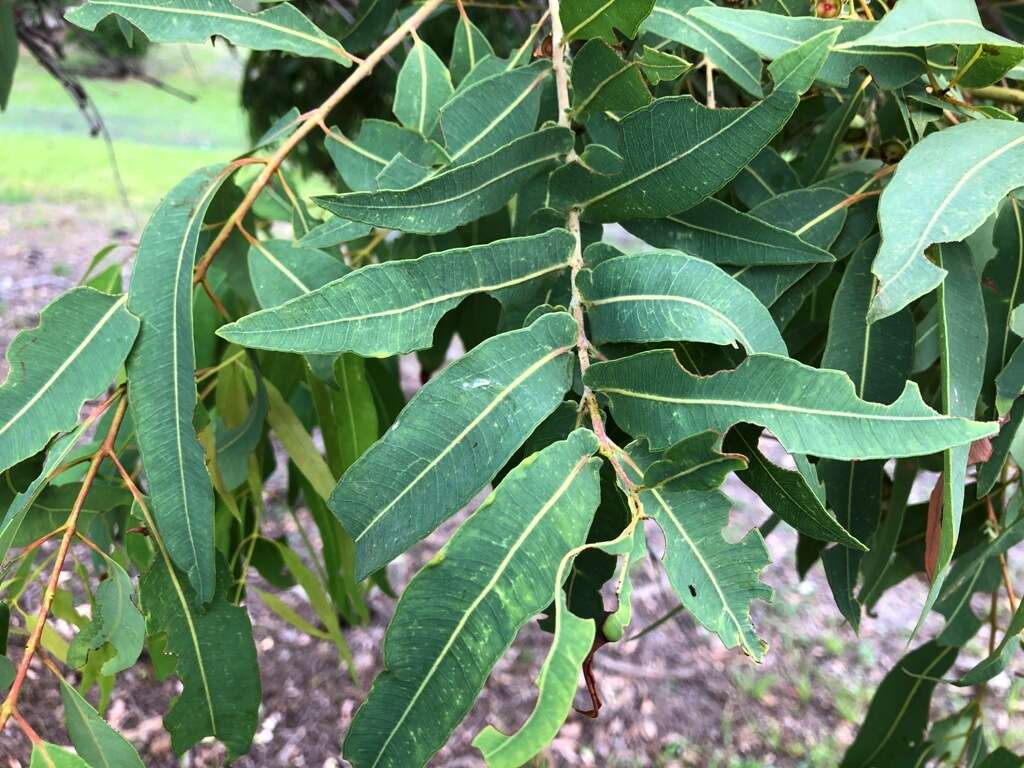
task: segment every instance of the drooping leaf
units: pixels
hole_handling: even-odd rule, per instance
[[[854,42],[844,43],[845,47],[873,46],[901,48],[911,46],[978,44],[1020,46],[1017,42],[988,31],[983,25],[976,3],[971,0],[901,0],[900,4],[893,7],[873,28],[870,33]]]
[[[757,442],[761,432],[757,427],[742,425],[730,431],[725,440],[725,450],[745,456],[748,465],[735,471],[736,476],[760,497],[771,510],[800,533],[821,541],[837,542],[845,546],[866,551],[866,546],[846,529],[828,510],[800,472],[784,469],[771,461],[759,450]]]
[[[95,768],[143,768],[143,764],[134,747],[125,738],[106,722],[88,702],[71,685],[61,680],[60,689],[69,734],[78,754]]]
[[[83,666],[88,652],[98,650],[105,644],[109,643],[114,653],[102,664],[101,671],[102,675],[113,675],[133,666],[142,652],[145,638],[145,622],[132,600],[134,589],[128,574],[113,559],[107,559],[108,577],[96,588],[95,601],[95,614],[91,623],[81,630],[72,643],[68,658],[78,648]]]
[[[179,755],[207,736],[214,736],[227,747],[229,760],[247,752],[257,725],[261,694],[260,679],[250,621],[245,609],[232,604],[226,596],[231,580],[224,562],[217,567],[217,581],[211,600],[205,605],[171,562],[161,554],[140,580],[140,595],[149,635],[167,633],[166,652],[177,658],[176,673],[183,687],[181,695],[175,699],[164,717],[164,724],[171,736],[172,747]]]
[[[399,153],[410,161],[423,166],[430,166],[448,160],[441,147],[413,130],[394,123],[375,119],[367,119],[362,122],[356,139],[350,139],[333,127],[325,140],[325,146],[337,170],[348,187],[355,191],[377,190],[377,177]]]
[[[811,16],[790,17],[758,10],[708,6],[698,8],[691,14],[694,20],[725,32],[767,59],[775,59],[794,46],[803,43],[823,31],[839,29],[839,35],[818,75],[818,80],[824,84],[837,87],[847,87],[852,72],[859,68],[866,68],[884,90],[895,90],[919,78],[926,70],[924,53],[921,49],[892,50],[861,47],[861,40],[878,25],[871,22],[848,19],[830,19]],[[849,49],[843,44],[857,44],[857,48]]]
[[[652,99],[636,61],[625,61],[612,47],[597,39],[588,41],[574,58],[571,75],[573,96],[572,113],[575,120],[584,121],[594,112],[609,112],[624,114],[649,104]]]
[[[490,292],[500,299],[512,296],[535,281],[551,276],[567,268],[575,240],[566,230],[555,229],[541,235],[501,240],[488,244],[430,254],[413,260],[402,260],[367,266],[284,304],[248,316],[217,331],[224,339],[247,346],[293,352],[328,354],[348,351],[369,357],[384,357],[431,346],[434,328],[443,315],[473,293]]]
[[[578,284],[588,316],[592,322],[594,343],[615,342],[697,341],[726,345],[740,343],[748,353],[765,352],[786,355],[786,347],[768,311],[750,291],[716,266],[678,251],[652,251],[609,259],[592,270],[580,273]]]
[[[823,179],[831,168],[844,139],[864,100],[865,93],[872,80],[867,78],[862,78],[859,85],[852,89],[852,93],[847,93],[838,108],[834,109],[822,125],[819,132],[805,149],[795,166],[805,184],[812,184]]]
[[[656,218],[686,210],[724,186],[754,158],[789,119],[798,104],[800,95],[810,87],[836,33],[828,31],[777,59],[769,68],[776,86],[770,95],[751,108],[710,110],[690,97],[665,97],[624,117],[618,126],[621,136],[619,151],[625,161],[617,173],[594,173],[581,164],[568,165],[552,174],[552,201],[555,206],[580,208],[585,219],[598,222],[632,218]]]
[[[394,114],[402,124],[426,137],[433,131],[441,107],[450,97],[453,92],[450,74],[444,64],[434,51],[417,36],[398,76],[393,106]]]
[[[633,234],[658,248],[671,248],[692,254],[712,263],[745,266],[824,263],[835,260],[828,252],[803,240],[798,236],[748,213],[744,213],[714,198],[708,199],[685,212],[654,220],[637,219],[624,222],[623,226]]]
[[[958,242],[974,232],[989,216],[1007,193],[1024,183],[1024,125],[1002,120],[978,120],[964,123],[929,135],[915,145],[901,161],[879,204],[879,220],[883,243],[872,268],[880,283],[879,291],[872,304],[870,319],[875,320],[890,315],[938,286],[946,272],[924,257],[925,248],[936,243]]]
[[[292,5],[283,2],[258,13],[248,13],[227,0],[205,0],[200,3],[183,4],[174,0],[87,0],[84,4],[68,11],[64,16],[69,22],[88,30],[94,30],[97,24],[109,15],[115,14],[138,28],[151,41],[161,43],[207,43],[213,36],[222,37],[239,46],[256,50],[279,50],[300,56],[326,58],[348,67],[351,61],[338,41],[328,36]]]
[[[422,765],[444,744],[451,732],[469,710],[493,666],[509,646],[520,628],[555,597],[559,564],[569,550],[582,544],[599,499],[597,439],[590,431],[582,430],[534,455],[507,476],[487,501],[464,523],[440,553],[420,571],[403,594],[385,640],[383,669],[354,719],[342,752],[355,768]],[[453,601],[452,610],[439,613],[436,609],[439,600]],[[462,585],[457,593],[451,592],[453,582]]]
[[[941,646],[931,641],[904,656],[886,676],[876,691],[857,737],[846,753],[841,764],[841,768],[873,768],[880,765],[900,765],[913,764],[914,757],[924,741],[932,695],[938,680],[949,670],[956,658],[958,649],[952,646]]]
[[[735,83],[748,93],[756,97],[763,96],[761,84],[762,64],[758,54],[729,34],[709,27],[694,15],[690,15],[691,10],[714,6],[709,0],[658,0],[643,26],[644,31],[681,44],[702,53]]]
[[[527,181],[549,167],[572,146],[572,134],[568,129],[556,126],[546,128],[518,139],[479,159],[436,175],[409,189],[398,191],[363,192],[316,197],[316,202],[333,213],[344,218],[405,232],[436,234],[446,232],[498,209]]]
[[[565,40],[599,38],[610,44],[615,44],[617,40],[615,33],[616,29],[631,40],[636,37],[641,24],[651,11],[655,0],[567,0],[560,4],[560,16]]]
[[[898,400],[888,407],[858,399],[850,378],[841,372],[812,368],[791,359],[765,354],[751,355],[736,368],[705,377],[694,376],[681,367],[670,350],[654,350],[607,362],[594,363],[586,372],[587,385],[608,397],[616,422],[630,434],[649,437],[651,445],[661,449],[707,429],[724,432],[737,422],[757,423],[769,429],[789,452],[850,460],[927,454],[993,434],[995,425],[939,414],[923,402],[916,384],[909,382]]]
[[[550,62],[538,61],[531,65],[505,71],[459,90],[458,94],[444,105],[440,113],[440,128],[444,137],[446,150],[453,164],[463,164],[477,160],[534,130],[537,120],[542,90],[551,77]]]
[[[422,389],[405,408],[394,426],[349,469],[327,502],[356,543],[357,575],[361,578],[383,566],[469,501],[494,475],[533,430],[558,405],[570,383],[569,352],[576,339],[576,326],[569,314],[558,312],[541,316],[528,328],[492,337],[443,370]]]
[[[738,542],[732,544],[723,537],[723,530],[729,522],[730,501],[719,491],[688,490],[683,482],[677,487],[672,482],[639,492],[644,513],[654,518],[663,532],[666,543],[663,563],[671,585],[683,604],[704,627],[718,635],[727,648],[739,647],[756,661],[761,659],[768,646],[756,634],[749,615],[750,604],[754,599],[769,600],[773,591],[759,580],[759,572],[770,561],[763,539],[755,529]],[[644,474],[661,456],[650,451],[644,440],[631,443],[626,450],[631,460],[627,466],[634,482],[639,482]]]
[[[6,355],[10,371],[0,390],[0,472],[40,451],[54,435],[74,427],[83,404],[101,394],[116,376],[138,333],[139,320],[126,309],[126,298],[112,296],[81,286],[61,296],[43,310],[38,327],[18,333],[8,348]]]
[[[967,672],[957,681],[957,685],[979,685],[991,679],[1007,668],[1009,663],[1020,647],[1024,630],[1024,603],[1021,603],[1013,615],[999,643],[986,658],[979,662]]]
[[[993,232],[994,257],[985,265],[983,273],[983,297],[988,325],[988,345],[982,398],[989,409],[996,402],[993,390],[995,378],[1005,367],[1009,361],[1016,342],[1011,324],[1011,312],[1024,296],[1024,227],[1019,202],[1011,195],[1003,205],[998,214]]]
[[[186,573],[201,602],[211,599],[214,580],[213,535],[213,490],[192,422],[197,399],[192,321],[192,270],[204,216],[223,178],[221,165],[197,170],[172,189],[157,208],[141,236],[128,296],[128,308],[143,322],[139,338],[128,360],[128,397],[144,467],[152,511],[174,563]]]

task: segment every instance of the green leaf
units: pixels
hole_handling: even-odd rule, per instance
[[[974,232],[991,214],[1005,195],[1024,183],[1024,124],[1000,120],[978,120],[964,123],[929,135],[915,145],[900,162],[896,172],[880,199],[878,216],[883,240],[872,270],[880,281],[879,291],[872,305],[870,317],[873,321],[890,315],[938,286],[946,272],[924,257],[925,248],[935,243],[958,242]]]
[[[585,219],[593,221],[615,221],[625,218],[657,218],[689,209],[725,185],[745,167],[786,123],[798,104],[800,95],[810,87],[836,33],[826,32],[779,58],[769,67],[776,85],[772,94],[756,105],[746,109],[708,109],[689,96],[657,98],[649,107],[633,111],[617,125],[621,134],[620,150],[625,164],[617,173],[598,174],[579,164],[568,165],[552,174],[553,205],[580,208]]]
[[[340,279],[351,271],[342,261],[315,248],[304,247],[285,240],[266,240],[251,245],[248,254],[248,267],[250,280],[258,302],[262,308],[275,307],[297,297],[304,295],[330,282]]]
[[[775,59],[796,45],[801,44],[824,31],[839,30],[839,35],[817,76],[820,83],[837,87],[846,87],[854,70],[865,67],[883,90],[895,90],[916,80],[927,72],[924,52],[919,49],[896,50],[861,48],[861,39],[878,25],[872,22],[847,19],[828,19],[811,16],[789,17],[757,10],[714,7],[710,6],[698,7],[691,15],[693,19],[730,35],[765,58]],[[846,47],[855,44],[859,47],[852,49]]]
[[[566,0],[560,4],[560,18],[563,27],[565,40],[599,38],[610,44],[617,44],[616,29],[630,39],[635,38],[644,19],[650,14],[655,0]]]
[[[717,634],[727,648],[739,647],[756,661],[762,658],[768,646],[756,634],[749,615],[750,604],[754,599],[769,600],[773,591],[759,580],[759,571],[771,561],[761,535],[754,529],[737,543],[729,543],[722,534],[729,521],[730,501],[719,491],[688,490],[683,481],[640,491],[639,497],[645,514],[654,518],[664,534],[666,543],[663,563],[670,583],[684,605],[705,628]],[[651,452],[645,441],[639,440],[626,447],[630,459],[626,469],[636,483],[660,458],[659,454]]]
[[[509,299],[540,279],[553,276],[567,268],[575,240],[566,230],[556,229],[541,235],[501,240],[488,244],[430,254],[414,259],[367,266],[285,304],[247,316],[218,330],[219,336],[246,346],[283,351],[324,354],[348,351],[369,357],[385,357],[431,346],[434,328],[445,313],[457,306],[467,296],[485,291]]]
[[[932,695],[938,681],[951,667],[956,658],[958,649],[932,642],[921,646],[902,658],[886,676],[876,691],[857,737],[844,756],[840,768],[871,768],[882,765],[913,765],[913,757],[924,741]]]
[[[103,645],[109,643],[114,653],[104,662],[100,670],[103,675],[113,675],[133,666],[142,652],[145,636],[145,624],[142,615],[132,601],[134,589],[128,574],[113,559],[107,559],[108,577],[97,588],[95,596],[95,611],[93,621],[78,634],[72,644],[72,652],[78,645],[84,664],[86,652],[100,649]]]
[[[392,111],[403,125],[425,136],[429,136],[436,125],[441,106],[451,97],[453,90],[450,74],[444,64],[430,46],[417,37],[398,75]]]
[[[732,452],[722,453],[722,435],[709,431],[686,438],[665,451],[660,459],[649,465],[643,473],[643,486],[651,488],[671,484],[673,488],[691,490],[713,490],[722,485],[728,473],[734,472],[738,474],[747,468],[747,460],[742,454]]]
[[[170,561],[162,555],[140,579],[140,593],[149,635],[167,633],[166,652],[177,658],[176,673],[183,687],[181,695],[173,701],[164,718],[164,724],[171,736],[172,747],[179,755],[207,736],[214,736],[227,747],[229,761],[248,751],[257,724],[261,693],[259,672],[251,624],[245,609],[231,603],[226,596],[231,578],[223,561],[217,567],[217,583],[211,600],[204,605]]]
[[[12,87],[19,54],[19,45],[16,30],[13,0],[0,0],[0,112],[6,109]]]
[[[692,64],[679,56],[644,45],[642,55],[638,62],[641,69],[651,85],[657,85],[662,82],[669,82],[677,79],[685,74],[692,68]]]
[[[279,440],[285,452],[310,484],[317,494],[324,498],[329,495],[334,485],[335,479],[312,439],[297,416],[273,384],[265,380],[268,398],[267,421]]]
[[[996,408],[1002,417],[1008,411],[1012,404],[1024,391],[1024,341],[1014,349],[1014,351],[1006,365],[995,378],[996,390]]]
[[[399,5],[399,0],[359,0],[358,6],[355,10],[356,19],[344,34],[343,39],[353,50],[360,50],[368,48],[375,44],[389,25]]]
[[[301,56],[323,58],[348,66],[352,63],[341,44],[323,32],[296,8],[287,3],[280,3],[258,13],[245,12],[227,0],[205,0],[201,3],[183,4],[174,0],[87,0],[84,4],[65,12],[65,18],[72,23],[87,30],[94,30],[99,22],[114,13],[138,28],[149,40],[159,43],[205,43],[215,36],[224,38],[241,47],[257,50],[277,50]]]
[[[765,201],[801,187],[800,181],[792,167],[769,145],[759,153],[739,174],[732,185],[732,190],[739,201],[749,209],[753,209]]]
[[[69,735],[78,753],[94,768],[143,768],[143,764],[134,747],[119,733],[106,722],[96,711],[72,686],[63,680],[59,683]]]
[[[1020,203],[1011,195],[1002,206],[997,216],[992,236],[995,255],[984,267],[982,283],[986,286],[983,295],[988,326],[988,342],[982,398],[989,409],[994,403],[996,398],[993,389],[996,376],[1003,370],[1010,359],[1016,342],[1011,324],[1011,312],[1024,296],[1024,222],[1021,215]]]
[[[637,61],[624,61],[615,50],[601,40],[596,39],[587,42],[574,58],[571,73],[573,99],[572,112],[574,119],[582,122],[595,112],[609,112],[624,114],[647,105],[653,100],[640,71]]]
[[[877,46],[882,47],[893,47],[977,44],[1002,45],[1020,47],[1017,42],[988,31],[983,26],[976,3],[972,0],[901,0],[900,4],[894,6],[873,28],[870,33],[856,41],[844,43],[843,47]]]
[[[1009,663],[1020,647],[1024,630],[1024,603],[1020,603],[1004,633],[1000,642],[986,658],[979,662],[961,677],[955,684],[962,686],[977,685],[985,683],[1007,668]]]
[[[499,149],[510,142],[532,132],[536,126],[542,92],[552,73],[550,63],[545,60],[536,62],[529,66],[505,71],[463,88],[442,107],[440,114],[440,128],[445,140],[445,148],[453,164],[463,164],[477,160]]]
[[[832,262],[834,258],[826,251],[803,240],[798,236],[748,213],[742,212],[715,198],[708,199],[685,212],[654,220],[635,219],[622,223],[628,231],[656,247],[680,250],[716,264],[728,264],[742,266],[805,264]]]
[[[414,131],[391,122],[374,119],[368,119],[361,122],[356,140],[349,139],[336,128],[331,129],[325,141],[325,146],[337,170],[347,186],[356,191],[368,191],[377,189],[377,177],[397,155],[401,154],[408,160],[422,166],[430,166],[448,160],[440,146]]]
[[[1005,747],[999,747],[991,753],[979,764],[978,768],[1021,768],[1024,764],[1024,757],[1021,757],[1011,752]]]
[[[608,259],[590,271],[581,272],[578,284],[587,314],[592,322],[594,343],[617,342],[697,341],[725,345],[740,343],[748,353],[767,352],[786,355],[786,347],[768,311],[749,290],[715,265],[677,251],[653,251]]]
[[[45,741],[40,741],[33,745],[30,764],[29,768],[92,768],[81,758],[57,746]]]
[[[658,0],[643,27],[644,31],[681,44],[702,53],[735,83],[748,93],[759,98],[763,95],[761,84],[762,66],[760,58],[757,53],[726,32],[711,29],[694,15],[690,15],[690,11],[714,6],[710,0]]]
[[[328,248],[366,236],[372,231],[371,227],[361,222],[354,222],[332,216],[326,221],[317,225],[295,242],[295,245],[310,248]],[[379,173],[383,173],[387,169],[386,165]]]
[[[420,571],[404,592],[387,633],[384,648],[384,668],[375,681],[369,697],[357,713],[345,741],[343,753],[355,768],[423,765],[439,749],[472,706],[493,665],[500,659],[520,628],[552,600],[558,587],[559,563],[568,551],[583,543],[599,499],[597,438],[588,430],[577,430],[566,440],[550,446],[511,471],[485,503],[460,527],[441,552]],[[438,601],[444,601],[449,609],[437,611]]]
[[[452,51],[450,63],[452,81],[457,85],[483,60],[489,57],[494,57],[494,51],[484,34],[472,23],[464,12],[460,12],[460,19],[456,27],[452,40]]]
[[[597,627],[594,619],[582,618],[572,613],[566,603],[566,592],[560,589],[556,601],[553,640],[548,654],[536,680],[538,698],[529,716],[518,730],[507,736],[489,724],[473,740],[473,745],[481,751],[489,768],[514,768],[527,763],[553,740],[571,710],[580,669],[587,655],[592,649]],[[629,613],[629,566],[647,551],[642,527],[629,526],[615,540],[585,545],[570,551],[562,560],[555,583],[563,584],[575,557],[582,552],[598,550],[609,554],[624,555],[622,566],[624,583],[619,595],[619,609]]]
[[[527,328],[492,337],[450,365],[421,389],[405,408],[394,426],[349,469],[327,502],[356,543],[357,574],[360,579],[382,567],[467,503],[495,474],[541,421],[558,405],[571,382],[570,351],[576,339],[576,324],[566,312],[546,313]]]
[[[956,76],[958,85],[962,87],[975,88],[985,87],[998,82],[1011,70],[1024,60],[1024,47],[1010,47],[986,45],[973,46],[960,46],[958,50]]]
[[[795,166],[805,184],[812,184],[823,179],[831,168],[844,139],[864,100],[865,93],[872,81],[867,78],[862,78],[858,86],[840,98],[840,108],[833,109],[822,125],[818,133],[807,147]]]
[[[867,547],[830,514],[823,502],[800,473],[779,467],[762,454],[757,445],[761,430],[747,425],[742,425],[730,431],[725,440],[725,450],[744,456],[747,460],[747,465],[736,470],[736,476],[762,499],[769,509],[800,533],[820,541],[837,542],[844,546],[867,551]]]
[[[185,572],[203,603],[211,598],[214,579],[213,546],[213,490],[193,424],[196,396],[192,319],[192,272],[203,218],[224,177],[222,165],[197,170],[172,189],[156,209],[141,236],[128,296],[128,308],[142,321],[142,330],[128,361],[128,397],[144,467],[153,515],[175,564]]]
[[[427,234],[441,234],[499,209],[530,179],[550,167],[571,148],[573,135],[567,128],[549,127],[518,139],[479,159],[438,174],[411,188],[399,191],[361,192],[317,197],[316,202],[333,213],[344,218],[400,231]]]
[[[686,437],[710,429],[722,433],[737,422],[756,423],[769,429],[789,452],[850,460],[927,454],[995,433],[996,425],[938,414],[923,402],[916,384],[909,382],[898,400],[891,407],[863,401],[856,396],[852,381],[842,372],[812,368],[794,360],[766,354],[751,355],[737,368],[706,377],[694,376],[681,367],[670,350],[656,350],[593,365],[586,371],[586,384],[609,398],[616,423],[632,435],[648,437],[655,448],[667,447]]]
[[[138,333],[139,320],[126,309],[126,298],[111,296],[82,286],[62,295],[43,310],[38,327],[20,332],[11,342],[6,355],[10,373],[0,389],[0,472],[40,451],[54,435],[75,427],[83,403],[101,395],[118,373]]]

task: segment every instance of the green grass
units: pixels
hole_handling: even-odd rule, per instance
[[[145,216],[172,185],[199,166],[229,159],[247,147],[245,120],[238,103],[239,62],[228,52],[207,47],[191,47],[187,58],[176,45],[151,48],[146,70],[173,86],[197,97],[191,103],[141,82],[87,78],[83,83],[97,106],[113,139],[117,162],[131,204],[138,215]],[[64,90],[24,52],[20,58],[8,110],[0,118],[0,141],[4,146],[5,167],[0,179],[0,203],[53,202],[107,207],[121,203],[107,144],[100,138],[89,137],[85,122]]]

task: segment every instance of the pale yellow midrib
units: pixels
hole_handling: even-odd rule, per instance
[[[90,331],[47,380],[36,392],[0,429],[0,436],[5,432],[42,398],[45,394],[63,374],[72,363],[76,361],[85,349],[108,322],[115,313],[127,300],[127,293],[118,299],[104,314]],[[42,329],[42,323],[37,331]]]
[[[388,512],[424,477],[435,467],[513,391],[538,370],[569,350],[569,345],[552,350],[526,368],[495,396],[479,414],[473,418],[461,432],[405,486],[399,494],[373,517],[358,535],[352,540],[357,543]]]
[[[749,340],[739,327],[728,318],[725,314],[713,307],[701,301],[687,297],[675,295],[649,294],[635,294],[633,295],[621,295],[586,301],[585,303],[591,306],[599,306],[613,303],[655,301],[683,303],[703,309],[715,316],[732,330],[737,338],[749,352],[754,351]]]
[[[492,131],[520,104],[534,91],[536,87],[548,77],[550,70],[546,70],[539,75],[500,113],[469,142],[462,147],[455,153],[451,155],[450,160],[454,163]]]
[[[273,255],[271,251],[264,246],[259,241],[255,241],[253,245],[258,252],[262,255],[289,280],[304,293],[309,293],[311,289],[305,285],[306,284]]]
[[[589,453],[576,464],[551,497],[549,497],[512,545],[488,582],[463,614],[450,636],[400,717],[379,750],[375,759],[370,768],[375,768],[385,753],[389,745],[438,668],[474,612],[493,589],[517,552],[529,536],[554,505],[566,492],[591,458]]]
[[[709,42],[710,42],[754,81],[758,81],[760,79],[754,76],[732,53],[722,46],[703,30],[689,19],[682,15],[658,6],[654,6],[653,13],[660,13],[675,19],[692,29]]]

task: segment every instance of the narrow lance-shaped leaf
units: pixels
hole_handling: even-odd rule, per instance
[[[891,47],[977,44],[1019,47],[1018,43],[987,30],[983,26],[977,5],[973,0],[901,0],[901,4],[896,5],[861,39],[844,44],[844,47],[876,46]]]
[[[483,505],[465,522],[436,557],[423,568],[406,589],[398,605],[384,642],[384,668],[354,719],[342,752],[355,768],[425,765],[470,709],[491,670],[522,626],[549,603],[561,587],[555,581],[560,561],[569,550],[583,543],[599,499],[597,440],[592,432],[580,430],[529,458],[508,475]],[[437,612],[438,600],[444,599],[452,610]]]
[[[793,232],[774,225],[751,214],[742,212],[715,198],[710,198],[687,211],[656,220],[637,219],[624,222],[623,226],[631,233],[658,248],[672,248],[689,253],[716,264],[751,266],[826,263],[835,260],[828,252],[804,240]]]
[[[566,591],[558,589],[555,606],[555,625],[551,647],[536,680],[538,697],[533,709],[521,727],[508,736],[489,724],[473,739],[473,745],[481,751],[489,768],[516,768],[526,763],[543,749],[555,736],[569,714],[578,685],[579,671],[587,655],[592,649],[597,627],[594,620],[577,616],[570,611],[566,603]],[[572,550],[562,559],[555,582],[557,588],[564,582],[575,557],[583,551],[597,549],[610,554],[622,556],[623,587],[619,594],[620,610],[629,614],[629,569],[633,562],[646,554],[646,542],[642,527],[630,526],[615,540],[585,545]]]
[[[770,95],[755,106],[744,109],[708,109],[689,96],[659,98],[648,107],[628,114],[618,125],[622,140],[617,150],[625,162],[619,172],[606,174],[595,173],[577,163],[560,169],[552,176],[552,204],[562,208],[579,207],[585,220],[614,221],[625,218],[656,218],[686,210],[717,191],[737,175],[764,147],[787,122],[798,104],[800,95],[809,88],[837,32],[826,32],[777,59],[769,68],[776,86]]]
[[[383,357],[431,347],[434,328],[445,313],[473,293],[490,292],[503,299],[537,280],[552,276],[567,268],[575,240],[566,230],[556,229],[541,235],[501,240],[488,244],[429,254],[413,260],[402,260],[364,267],[322,287],[279,306],[250,315],[217,331],[225,339],[245,346],[283,351],[324,354],[350,351],[368,357]]]
[[[70,685],[62,680],[60,684],[61,697],[69,733],[77,752],[93,766],[97,768],[143,768],[143,764],[134,747],[119,733],[110,726],[84,698]]]
[[[467,503],[497,472],[534,429],[558,404],[571,383],[570,352],[576,338],[576,324],[566,312],[545,314],[527,328],[493,337],[448,366],[424,387],[403,410],[394,426],[347,471],[327,502],[356,543],[357,577],[362,578],[383,566]]]
[[[171,745],[179,755],[207,736],[214,736],[227,747],[229,760],[248,751],[257,724],[261,694],[260,679],[250,621],[245,609],[231,603],[226,596],[231,578],[224,563],[217,568],[217,582],[212,600],[204,606],[162,550],[151,567],[140,579],[140,593],[149,636],[166,633],[168,653],[177,657],[176,673],[183,686],[181,695],[173,701],[164,718],[164,724],[171,735]]]
[[[494,55],[494,51],[486,37],[470,20],[464,11],[460,10],[460,19],[453,34],[450,67],[452,80],[457,85],[483,60]]]
[[[759,98],[763,95],[761,84],[762,64],[757,53],[726,32],[722,32],[709,27],[694,15],[690,16],[690,11],[714,6],[709,0],[658,0],[643,26],[644,31],[681,44],[702,53],[735,83],[748,93]]]
[[[351,271],[341,260],[317,249],[297,245],[285,240],[266,240],[252,244],[248,253],[249,277],[258,302],[262,308],[275,307],[297,297],[308,293],[326,284],[340,279]]]
[[[924,51],[920,49],[898,50],[860,47],[861,39],[877,26],[872,22],[848,19],[829,19],[810,16],[790,17],[758,10],[708,6],[697,8],[692,14],[694,19],[732,36],[767,59],[775,59],[789,49],[826,30],[839,30],[839,35],[818,75],[819,83],[837,87],[847,87],[852,71],[862,67],[868,70],[882,89],[893,90],[902,87],[922,76],[926,70]],[[857,49],[846,49],[842,44],[857,44]]]
[[[609,398],[616,422],[630,434],[648,437],[655,448],[666,447],[686,437],[710,429],[723,432],[738,422],[757,423],[769,429],[790,452],[850,460],[927,454],[993,434],[998,426],[940,414],[925,405],[915,383],[909,382],[899,399],[889,406],[866,402],[857,397],[851,380],[842,372],[813,368],[787,358],[763,354],[751,355],[736,368],[705,377],[695,376],[682,369],[671,350],[656,350],[593,365],[586,372],[587,385]]]
[[[337,170],[347,186],[356,191],[377,190],[377,178],[398,154],[419,165],[429,166],[448,160],[441,147],[415,131],[392,122],[376,119],[366,119],[360,124],[358,136],[352,141],[337,128],[332,128],[325,140],[325,146]],[[306,241],[303,245],[312,245]]]
[[[108,15],[115,14],[134,25],[152,41],[160,43],[205,43],[214,37],[222,37],[241,47],[257,50],[278,50],[302,56],[325,58],[347,66],[352,62],[340,44],[321,30],[291,4],[281,3],[258,13],[248,13],[227,0],[206,0],[200,3],[184,4],[175,0],[88,0],[85,4],[67,11],[64,18],[76,25],[92,31]]]
[[[680,252],[666,250],[617,257],[603,262],[593,270],[582,272],[578,282],[596,343],[617,342],[695,341],[726,345],[738,343],[749,353],[766,352],[787,355],[786,347],[767,309],[749,290],[715,265]]]
[[[363,192],[316,197],[316,203],[341,217],[399,231],[427,234],[440,234],[493,212],[505,204],[527,181],[553,165],[572,145],[572,132],[562,127],[549,127],[518,139],[475,161],[458,166],[432,177],[409,189],[397,191]]]
[[[464,89],[442,107],[440,114],[440,128],[444,137],[446,151],[455,165],[474,161],[531,132],[536,127],[542,89],[551,77],[551,64],[544,59],[526,67],[515,68],[487,78]]]
[[[890,183],[881,196],[878,214],[883,244],[872,269],[880,282],[879,291],[871,307],[870,319],[875,320],[890,315],[938,286],[946,272],[924,257],[925,248],[936,243],[958,242],[972,233],[986,220],[1006,194],[1024,183],[1024,124],[1002,120],[974,120],[931,134],[914,146],[900,162]]]
[[[16,335],[6,352],[9,373],[0,390],[0,472],[40,451],[54,435],[75,427],[83,403],[99,396],[116,376],[138,333],[139,320],[126,309],[126,296],[116,297],[81,286],[61,296],[42,311],[39,326]]]
[[[203,217],[223,178],[221,166],[211,166],[193,173],[171,190],[158,207],[141,236],[128,296],[128,306],[142,321],[142,331],[128,362],[128,394],[154,517],[173,560],[187,574],[202,603],[211,599],[214,579],[213,532],[213,493],[202,450],[192,424],[197,397],[194,375],[195,364],[192,321],[192,273]]]
[[[1011,195],[1002,205],[995,222],[992,237],[995,255],[983,268],[983,297],[988,325],[988,342],[982,398],[988,408],[995,404],[994,379],[1009,361],[1017,340],[1011,326],[1011,312],[1024,297],[1024,219],[1021,212],[1021,204]]]
[[[724,539],[723,530],[729,523],[730,501],[719,490],[688,490],[684,480],[641,490],[639,497],[645,514],[653,518],[662,530],[666,543],[663,563],[671,585],[683,604],[704,627],[717,634],[727,648],[739,647],[756,661],[762,658],[767,646],[756,634],[749,613],[752,600],[769,600],[773,590],[759,580],[759,572],[770,561],[762,536],[755,529],[735,544]],[[639,440],[627,447],[626,452],[630,458],[626,470],[637,483],[661,455],[651,452],[645,441]]]
[[[962,686],[979,685],[991,679],[1007,668],[1009,663],[1020,647],[1024,633],[1024,602],[1022,602],[1014,613],[999,643],[986,658],[979,662],[961,677],[956,684]]]
[[[448,70],[432,48],[416,36],[414,44],[399,73],[396,86],[393,108],[396,117],[408,128],[415,130],[423,136],[429,136],[433,130],[441,107],[452,94],[453,88]]]

